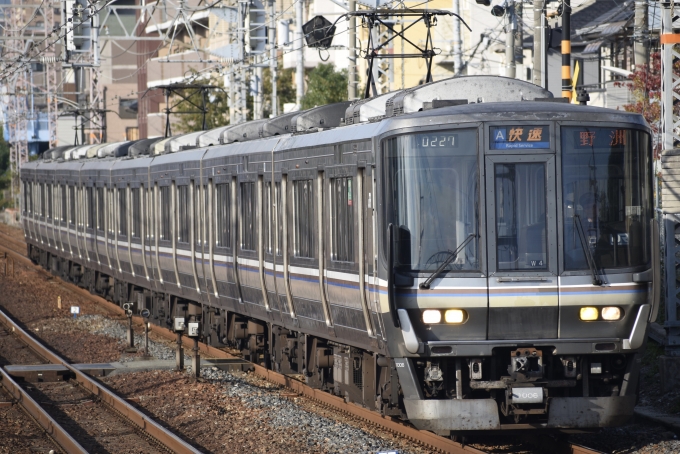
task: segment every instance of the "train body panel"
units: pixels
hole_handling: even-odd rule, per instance
[[[644,330],[657,304],[653,283],[655,226],[651,206],[651,158],[649,130],[641,116],[604,109],[527,101],[447,107],[310,133],[286,135],[146,157],[28,163],[24,168],[24,230],[35,259],[45,252],[84,269],[85,285],[117,302],[130,301],[151,309],[158,323],[169,325],[177,314],[198,319],[212,345],[236,344],[254,360],[288,373],[302,374],[310,383],[387,414],[406,417],[419,428],[443,434],[517,427],[580,428],[616,425],[632,413]],[[49,183],[68,196],[73,185],[80,208],[74,227],[68,215],[57,226],[41,203]]]

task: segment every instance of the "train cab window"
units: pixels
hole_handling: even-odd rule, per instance
[[[216,209],[217,231],[216,238],[217,246],[227,248],[231,247],[231,222],[230,209],[231,205],[230,192],[230,185],[227,183],[216,185]]]
[[[495,187],[497,267],[498,271],[523,270],[533,270],[538,271],[547,269],[546,208],[546,168],[544,163],[531,163],[523,164],[509,163],[495,165]]]
[[[127,192],[126,188],[118,188],[118,233],[123,236],[127,236],[127,222],[128,218],[127,205]]]
[[[448,271],[467,271],[479,269],[478,237],[479,208],[478,134],[476,129],[455,130],[405,135],[389,138],[382,143],[383,175],[385,200],[384,209],[385,228],[390,223],[398,228],[394,246],[395,266],[408,270],[433,271],[450,258],[450,252],[455,250],[469,238],[467,245],[447,267]],[[385,238],[384,249],[386,254],[389,246]]]
[[[191,221],[189,207],[189,185],[184,185],[182,186],[178,186],[177,191],[178,200],[177,201],[178,228],[177,237],[177,241],[183,243],[188,243],[190,239],[190,231]]]
[[[104,188],[100,186],[97,190],[97,227],[100,231],[104,231],[105,227],[104,214],[105,213],[104,206]]]
[[[296,257],[314,258],[314,233],[315,223],[314,219],[313,180],[295,180],[293,184],[294,208],[294,248]]]
[[[354,261],[354,210],[352,177],[343,177],[331,179],[331,219],[330,223],[331,233],[331,260],[349,262]]]
[[[161,213],[160,226],[160,240],[172,241],[171,232],[171,213],[170,213],[172,204],[171,201],[171,186],[160,187],[160,209]]]
[[[75,187],[70,185],[68,189],[69,191],[69,223],[75,226],[76,220],[76,204]]]
[[[586,253],[590,252],[597,268],[637,267],[648,264],[651,256],[650,243],[649,220],[652,216],[651,145],[649,135],[643,131],[619,128],[582,126],[584,127],[562,127],[562,192],[564,221],[563,225],[565,270],[589,270]]]
[[[241,230],[241,248],[244,250],[256,250],[256,224],[257,220],[255,183],[249,183],[241,183],[241,216],[240,220]]]
[[[135,238],[140,238],[141,232],[142,217],[141,208],[141,192],[140,188],[131,188],[131,206],[132,210],[131,217],[131,236]]]

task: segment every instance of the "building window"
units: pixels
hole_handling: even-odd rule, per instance
[[[172,241],[171,234],[170,214],[171,206],[171,197],[170,186],[165,186],[160,188],[161,225],[160,239],[165,240]]]
[[[231,233],[230,202],[230,185],[227,183],[216,185],[216,206],[217,232],[216,236],[217,246],[227,248],[231,247],[230,237]]]
[[[256,227],[256,202],[255,183],[241,183],[241,248],[244,250],[256,250],[256,235],[255,231]]]
[[[353,202],[353,186],[351,177],[344,177],[342,178],[336,178],[331,180],[331,236],[332,240],[331,249],[331,260],[349,262],[354,261],[354,231]]]
[[[295,257],[314,258],[314,220],[313,197],[313,180],[299,180],[293,182],[294,210],[294,227]]]
[[[142,215],[141,212],[141,200],[140,195],[141,193],[140,188],[131,188],[131,202],[132,208],[131,229],[131,236],[136,238],[140,238],[141,234]]]

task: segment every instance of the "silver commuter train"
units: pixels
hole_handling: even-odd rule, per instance
[[[591,428],[622,424],[632,415],[648,320],[655,320],[659,304],[658,227],[653,218],[651,130],[639,114],[553,102],[550,92],[514,79],[479,76],[451,79],[358,102],[321,107],[309,111],[162,140],[56,149],[21,168],[23,224],[30,257],[56,274],[115,302],[150,310],[153,322],[170,327],[175,315],[201,322],[203,339],[213,345],[239,347],[245,357],[283,373],[302,375],[307,383],[387,415],[403,417],[418,428],[449,436],[466,431],[539,428]]]

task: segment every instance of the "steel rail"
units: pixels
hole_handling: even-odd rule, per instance
[[[439,452],[459,454],[485,454],[485,451],[461,444],[427,431],[419,430],[408,425],[396,418],[384,416],[353,403],[348,403],[342,398],[311,387],[289,376],[272,371],[252,362],[255,374],[270,382],[287,388],[322,405],[333,408],[357,418],[368,422],[390,432],[399,434],[410,440]],[[86,297],[103,306],[112,313],[119,315],[125,315],[125,311],[121,307],[87,291],[73,284],[63,281],[63,285],[72,291]],[[199,353],[216,358],[232,359],[237,357],[223,350],[198,342]],[[176,333],[160,326],[150,323],[150,330],[170,341],[176,341]],[[569,448],[571,454],[602,454],[601,451],[594,450],[580,445],[570,443]],[[49,273],[23,256],[18,256],[17,259],[52,277]],[[193,348],[193,340],[187,337],[182,337],[182,341],[185,348],[189,349]],[[138,316],[133,316],[134,323],[139,326],[144,326],[144,319]],[[4,232],[0,231],[0,235],[7,236]],[[0,250],[7,249],[0,245]]]
[[[19,385],[0,366],[0,383],[20,406],[44,429],[47,435],[51,438],[65,451],[69,454],[87,454],[87,451],[54,419]]]
[[[201,452],[138,410],[123,399],[107,389],[103,385],[76,368],[43,345],[23,329],[11,318],[0,309],[0,322],[11,328],[13,333],[32,350],[53,364],[58,364],[67,368],[75,377],[76,381],[100,400],[132,422],[148,435],[170,450],[178,454],[197,454]],[[3,370],[3,384],[5,374]]]

